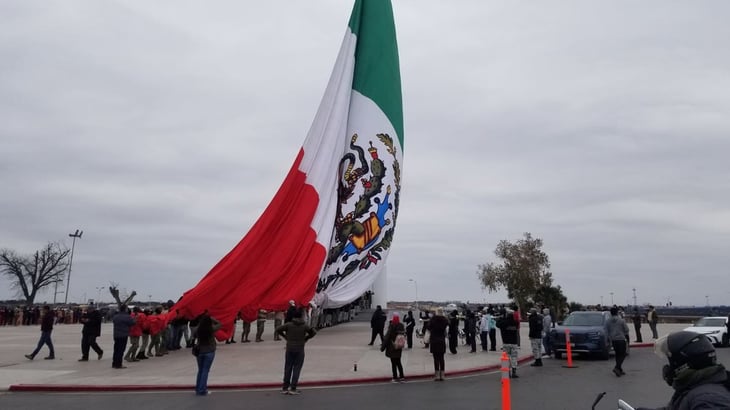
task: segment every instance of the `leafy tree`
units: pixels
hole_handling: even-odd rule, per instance
[[[32,305],[38,293],[49,285],[53,285],[64,280],[66,271],[68,267],[68,258],[70,250],[62,247],[58,242],[49,242],[44,248],[30,255],[18,255],[15,251],[8,249],[0,249],[0,272],[11,279],[11,289],[15,290],[18,296],[24,297],[28,305]]]
[[[535,303],[539,305],[541,304],[551,309],[551,312],[556,316],[555,319],[557,320],[561,319],[564,310],[568,305],[567,299],[564,295],[560,286],[541,286],[537,291],[534,297]]]
[[[533,238],[529,232],[524,234],[524,238],[512,243],[506,240],[499,241],[494,254],[503,261],[500,265],[493,262],[478,266],[477,274],[483,287],[491,291],[496,291],[500,288],[505,288],[509,298],[514,299],[523,310],[527,306],[528,301],[534,300],[539,288],[545,286],[550,287],[552,283],[552,274],[549,270],[550,266],[548,255],[541,250],[543,242],[540,238]]]

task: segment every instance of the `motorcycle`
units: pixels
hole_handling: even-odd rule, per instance
[[[617,410],[635,410],[634,407],[633,407],[624,401],[620,399],[619,399],[617,403]],[[592,406],[592,410],[596,410],[596,405],[601,401],[606,394],[606,392],[603,392],[598,395],[594,401]]]

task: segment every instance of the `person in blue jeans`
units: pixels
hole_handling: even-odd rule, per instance
[[[51,334],[53,329],[54,317],[50,310],[50,306],[43,306],[43,313],[41,325],[41,335],[36,348],[32,353],[24,356],[32,361],[44,345],[47,345],[49,349],[49,355],[43,359],[50,360],[55,359],[55,353],[53,344],[51,338]]]
[[[198,325],[193,331],[193,337],[197,338],[197,348],[199,352],[196,357],[198,369],[196,380],[195,394],[199,396],[205,396],[209,394],[207,386],[208,376],[214,360],[217,342],[214,336],[215,332],[221,328],[221,323],[217,320],[211,317],[206,310],[198,319]]]
[[[284,375],[283,383],[281,393],[294,395],[301,394],[297,388],[298,381],[303,364],[305,356],[304,348],[307,341],[316,335],[316,331],[304,322],[302,309],[300,307],[294,312],[292,321],[284,324],[275,329],[275,333],[286,340],[286,345]]]

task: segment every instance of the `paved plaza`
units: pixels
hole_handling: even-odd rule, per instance
[[[192,389],[197,369],[195,361],[189,349],[174,350],[165,356],[132,363],[125,363],[127,369],[111,369],[112,324],[105,323],[98,341],[105,353],[101,361],[92,353],[89,362],[78,362],[80,355],[81,325],[55,325],[52,336],[56,352],[56,360],[43,360],[48,351],[45,346],[33,362],[23,357],[34,349],[40,334],[40,326],[0,327],[0,390],[78,391],[111,390],[161,390]],[[307,343],[305,361],[300,382],[301,386],[352,384],[390,380],[390,362],[377,346],[368,346],[370,331],[369,322],[351,322],[320,330],[315,338]],[[279,387],[282,376],[285,341],[273,341],[273,321],[268,321],[263,342],[219,344],[209,381],[210,389],[255,388]],[[457,355],[446,354],[447,375],[498,370],[501,351],[468,353],[468,347],[460,346]],[[431,378],[433,370],[432,357],[417,338],[413,349],[404,351],[403,361],[406,379]],[[531,360],[526,324],[521,329],[522,347],[520,353],[521,361]],[[688,325],[659,325],[660,334],[683,329]],[[236,337],[241,338],[239,326]]]

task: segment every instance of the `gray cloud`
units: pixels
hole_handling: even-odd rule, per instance
[[[627,302],[636,286],[639,302],[697,304],[730,302],[727,243],[730,239],[729,121],[730,55],[721,50],[730,30],[723,18],[730,10],[726,2],[565,2],[525,5],[479,2],[396,1],[394,5],[401,57],[405,117],[404,184],[398,228],[388,267],[390,299],[413,299],[412,277],[417,279],[421,299],[504,300],[504,293],[485,294],[476,281],[476,265],[490,261],[499,239],[517,240],[525,230],[544,239],[556,281],[573,301],[596,302],[614,292],[615,302]],[[0,246],[31,253],[49,240],[66,240],[76,228],[86,231],[76,250],[70,300],[96,297],[96,288],[112,281],[155,299],[174,299],[191,287],[236,244],[264,209],[286,174],[313,118],[345,30],[352,3],[332,0],[315,4],[269,2],[253,5],[227,1],[181,4],[177,2],[84,2],[42,3],[9,0],[0,4],[0,210]],[[10,297],[6,279],[0,279],[0,298]]]

